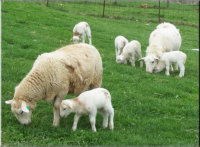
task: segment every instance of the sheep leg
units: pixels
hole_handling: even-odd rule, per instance
[[[58,126],[60,121],[60,117],[59,112],[61,102],[60,98],[56,96],[54,99],[53,106],[53,113],[54,115],[53,126]]]
[[[89,25],[86,29],[86,33],[88,37],[89,42],[90,46],[92,44],[91,35],[91,31]]]
[[[102,111],[103,117],[103,128],[107,128],[108,126],[108,119],[109,113],[104,111],[103,113]]]
[[[88,36],[90,46],[92,43],[91,36],[92,35]]]
[[[85,34],[82,34],[81,38],[82,36],[82,43],[85,43],[85,36],[86,38]]]
[[[127,60],[125,59],[123,63],[126,64],[127,64]]]
[[[92,129],[93,132],[96,132],[96,125],[95,127],[96,119],[96,113],[98,113],[94,110],[89,114],[89,118]]]
[[[80,117],[82,116],[78,114],[75,114],[74,119],[72,130],[75,131],[76,131],[78,122]]]
[[[113,123],[114,115],[114,110],[111,105],[109,112],[110,116],[110,120],[109,127],[112,131],[114,128],[114,121]]]
[[[178,71],[178,64],[176,63],[174,68],[175,68],[176,71]]]
[[[185,70],[185,66],[183,64],[179,64],[180,70],[179,77],[183,77],[184,75]]]
[[[168,64],[166,64],[166,68],[165,75],[168,76],[170,75],[169,71],[170,67],[170,65]]]
[[[174,72],[172,71],[174,71],[172,64],[170,66],[170,71]]]
[[[141,59],[140,62],[140,68],[144,67],[143,66],[143,61]],[[140,60],[141,58],[142,58],[142,54],[140,53],[138,55]]]
[[[135,59],[133,57],[130,59],[131,65],[133,67],[135,67]]]

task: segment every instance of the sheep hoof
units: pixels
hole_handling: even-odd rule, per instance
[[[114,129],[114,127],[110,127],[110,130],[113,131]]]
[[[55,127],[59,126],[59,123],[57,122],[53,122],[53,126]]]
[[[73,131],[76,131],[76,128],[72,128]]]
[[[107,128],[109,126],[107,125],[103,125],[103,129]]]
[[[92,129],[93,132],[96,132],[96,129]]]

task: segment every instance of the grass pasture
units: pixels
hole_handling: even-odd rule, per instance
[[[46,7],[44,3],[28,2],[2,2],[2,8],[2,100],[2,146],[65,146],[69,145],[84,146],[91,146],[95,145],[108,146],[142,146],[146,145],[151,146],[165,145],[180,146],[198,146],[198,122],[199,118],[198,114],[199,62],[199,53],[191,50],[198,47],[198,28],[190,26],[176,25],[180,31],[182,38],[182,43],[181,50],[187,54],[186,70],[185,75],[182,79],[175,78],[180,72],[173,72],[170,77],[166,77],[163,72],[156,74],[147,74],[144,67],[140,69],[137,61],[135,69],[129,65],[116,64],[115,60],[114,43],[114,38],[118,35],[126,36],[128,40],[138,40],[142,45],[142,52],[144,57],[150,33],[154,30],[158,23],[149,22],[148,26],[145,22],[122,19],[105,18],[79,14],[77,9],[72,12],[57,7],[58,3],[50,3],[50,7]],[[71,129],[73,121],[73,114],[66,119],[62,118],[60,126],[56,128],[52,127],[53,115],[51,103],[43,101],[38,102],[37,106],[32,115],[32,123],[27,126],[20,125],[10,110],[10,106],[4,104],[5,100],[12,99],[14,92],[14,88],[24,77],[30,70],[34,61],[38,55],[45,52],[49,52],[66,45],[71,44],[72,30],[75,24],[81,21],[87,21],[90,25],[92,32],[92,38],[93,44],[99,51],[102,57],[103,63],[103,87],[109,90],[112,96],[112,101],[115,112],[115,117],[114,119],[115,127],[114,131],[102,128],[102,117],[98,114],[96,126],[97,128],[97,133],[92,132],[87,115],[83,116],[79,122],[77,131],[73,132]],[[68,10],[73,7],[79,8],[79,4],[67,3],[62,5]],[[191,20],[190,16],[183,19],[189,23],[191,22],[197,25],[197,17]],[[84,6],[80,6],[82,8],[91,6],[87,2]],[[67,95],[66,98],[71,98],[75,95]],[[90,14],[90,8],[84,10]],[[178,14],[174,12],[174,17],[178,18]],[[194,16],[198,16],[198,12],[194,12]]]

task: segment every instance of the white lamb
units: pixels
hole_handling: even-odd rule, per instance
[[[184,76],[185,68],[184,64],[185,64],[187,56],[186,55],[186,54],[180,51],[170,51],[172,52],[167,52],[163,53],[160,59],[160,61],[156,66],[154,70],[154,73],[161,72],[165,67],[166,69],[165,75],[166,74],[168,76],[170,75],[169,70],[172,63],[175,63],[178,68],[179,66],[180,70],[179,77],[183,77]]]
[[[135,67],[135,65],[136,57],[138,56],[140,60],[142,57],[141,48],[141,44],[138,42],[140,41],[134,40],[132,41],[128,43],[127,43],[122,52],[121,55],[117,56],[116,62],[119,63],[124,63],[125,61],[125,65],[127,61],[125,60],[129,60],[131,62],[131,66]],[[141,60],[140,62],[140,66],[142,69],[143,65],[143,63]]]
[[[146,50],[146,57],[141,58],[140,60],[144,60],[146,65],[146,72],[151,73],[153,73],[152,72],[156,65],[159,61],[160,56],[165,52],[176,51],[178,51],[181,45],[182,40],[178,29],[172,24],[164,22],[164,23],[159,24],[155,30],[150,34],[149,41],[149,45]],[[177,69],[177,67],[174,68]]]
[[[89,24],[86,22],[80,22],[74,26],[73,31],[73,37],[72,39],[74,43],[75,44],[79,43],[80,38],[79,37],[80,35],[82,39],[82,43],[85,43],[85,39],[87,35],[89,42],[89,44],[92,44],[91,35],[91,30]]]
[[[103,116],[103,128],[109,127],[108,126],[108,117],[110,114],[110,121],[109,126],[112,131],[114,128],[114,124],[113,120],[114,116],[114,110],[112,106],[111,100],[111,96],[108,90],[107,90],[103,88],[97,88],[89,91],[87,91],[82,93],[76,98],[65,100],[63,100],[60,106],[60,116],[63,117],[67,117],[70,113],[74,112],[75,113],[73,126],[72,129],[74,132],[77,128],[77,124],[80,117],[84,114],[89,114],[89,118],[91,126],[93,131],[96,132],[96,126],[95,128],[96,119],[96,115],[98,110]]]
[[[82,44],[70,45],[66,46],[55,51],[49,53],[45,53],[39,56],[36,60],[31,70],[15,89],[15,91],[13,99],[6,101],[6,104],[11,104],[11,110],[21,124],[29,124],[31,121],[31,113],[35,108],[38,101],[43,100],[47,101],[51,101],[53,105],[53,110],[54,116],[53,125],[58,127],[60,118],[59,112],[60,104],[61,102],[68,93],[73,93],[77,94],[82,92],[90,88],[97,88],[101,86],[103,69],[102,68],[102,62],[101,57],[98,51],[94,46],[86,44]]]
[[[118,56],[122,53],[123,49],[128,42],[128,41],[125,37],[121,36],[117,36],[115,39],[114,44],[115,42],[115,48],[116,58],[117,60],[117,56]],[[125,59],[125,63],[126,65],[126,61]]]

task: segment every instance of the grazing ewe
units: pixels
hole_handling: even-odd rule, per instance
[[[136,57],[138,56],[140,60],[142,57],[141,48],[141,44],[136,40],[134,40],[130,42],[125,46],[121,55],[117,56],[116,62],[119,63],[127,63],[126,59],[127,61],[128,59],[131,63],[131,66],[135,67],[135,65]],[[142,69],[143,65],[143,63],[141,60],[140,62],[140,66]]]
[[[112,131],[114,128],[113,117],[114,119],[114,110],[111,103],[111,96],[108,90],[107,90],[103,88],[98,88],[88,91],[82,93],[76,98],[65,100],[63,100],[60,106],[60,116],[63,117],[67,117],[70,113],[75,112],[73,127],[72,128],[74,132],[77,128],[78,121],[80,117],[84,114],[89,114],[90,124],[91,122],[92,131],[96,132],[96,128],[95,125],[96,121],[96,117],[97,111],[101,112],[103,116],[103,128],[106,128],[108,125],[108,117],[110,114],[110,122],[109,126]]]
[[[153,73],[152,72],[156,65],[159,61],[159,59],[164,52],[175,51],[179,50],[179,49],[181,45],[181,37],[179,31],[173,24],[167,23],[161,23],[163,24],[159,24],[155,30],[151,33],[149,40],[149,45],[146,50],[146,57],[145,57],[139,60],[144,60],[146,65],[146,72],[151,73]],[[176,68],[177,70],[177,67]]]
[[[39,100],[52,101],[53,105],[54,118],[53,123],[54,126],[58,126],[60,118],[59,113],[59,108],[61,102],[68,93],[73,93],[77,94],[90,88],[97,88],[101,86],[102,78],[102,62],[101,57],[97,49],[91,45],[85,44],[77,44],[75,45],[69,45],[61,48],[53,52],[43,54],[38,57],[35,62],[31,70],[15,89],[15,91],[13,99],[6,101],[6,104],[11,104],[11,109],[14,114],[18,120],[22,124],[29,124],[31,121],[31,114],[32,110],[36,108],[36,104]]]
[[[80,35],[82,39],[82,43],[85,43],[86,34],[89,40],[89,44],[92,44],[91,36],[91,32],[89,24],[86,22],[81,22],[77,24],[76,24],[73,29],[73,36],[72,40],[74,41],[74,45],[75,44],[79,43],[79,35]]]
[[[165,75],[166,74],[168,76],[170,75],[169,70],[172,63],[174,63],[178,65],[176,66],[180,68],[180,70],[179,77],[183,77],[184,75],[185,67],[184,65],[186,61],[187,56],[186,55],[186,54],[180,51],[173,51],[169,52],[163,53],[160,59],[160,61],[156,66],[154,70],[154,74],[155,73],[161,72],[165,67],[166,69]]]

